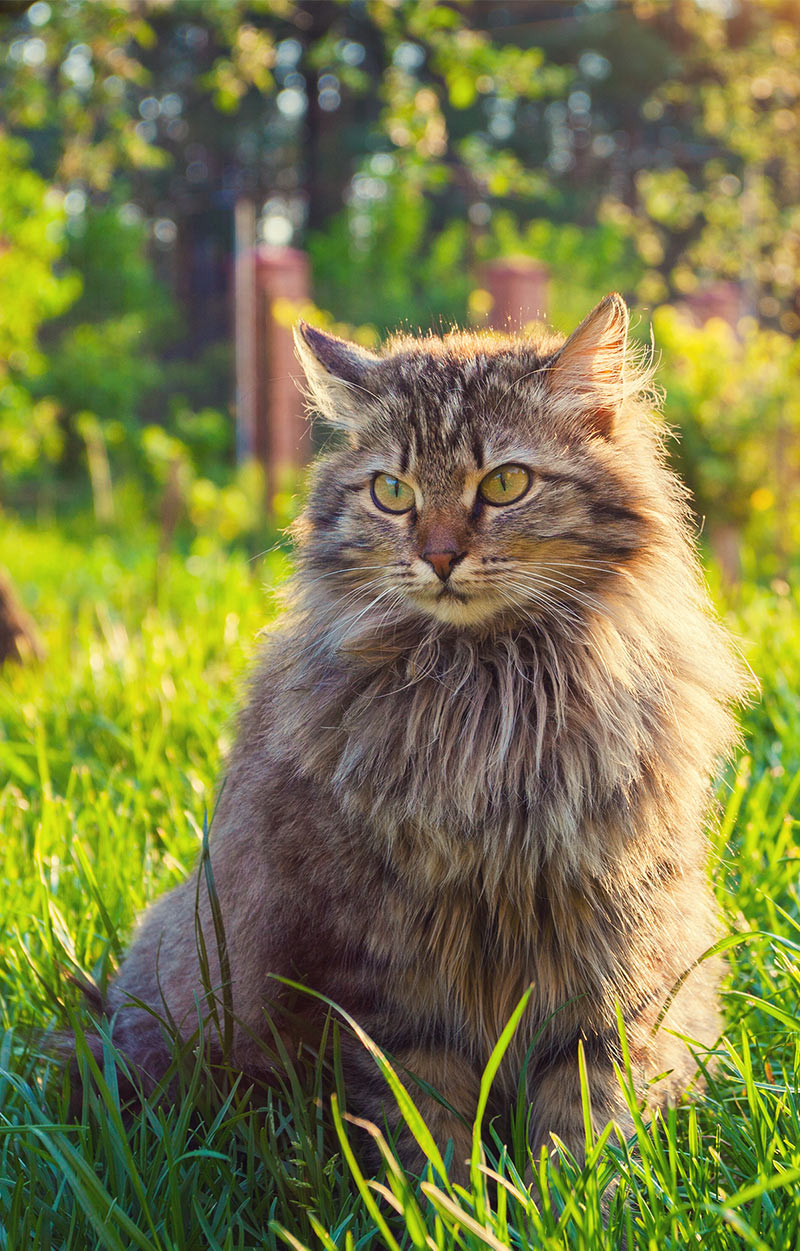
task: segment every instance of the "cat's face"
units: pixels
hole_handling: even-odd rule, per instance
[[[399,341],[379,359],[305,326],[299,334],[299,348],[315,405],[349,432],[348,446],[322,462],[306,513],[306,560],[321,582],[326,600],[336,597],[342,616],[385,626],[414,614],[454,627],[469,628],[495,620],[528,620],[548,614],[566,622],[579,619],[601,581],[642,542],[645,523],[614,446],[614,420],[621,401],[626,319],[619,297],[605,301],[560,350],[557,341],[504,340],[467,336]]]

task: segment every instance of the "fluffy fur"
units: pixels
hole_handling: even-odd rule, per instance
[[[695,1067],[677,1032],[711,1044],[718,1031],[715,960],[694,964],[719,933],[706,873],[705,823],[714,764],[735,737],[729,707],[745,691],[745,679],[708,604],[693,551],[684,492],[664,462],[647,373],[626,348],[627,314],[620,297],[610,296],[565,343],[541,333],[522,338],[465,334],[392,340],[379,356],[302,326],[297,339],[313,406],[345,433],[340,446],[316,461],[306,510],[297,526],[298,564],[283,614],[264,642],[213,825],[210,855],[225,926],[234,1016],[233,1058],[244,1070],[259,1070],[266,1009],[284,993],[271,974],[298,979],[338,1001],[406,1068],[435,1086],[468,1121],[475,1108],[480,1071],[523,989],[533,983],[531,1006],[495,1087],[496,1113],[508,1109],[529,1042],[538,1034],[528,1069],[534,1146],[557,1134],[579,1153],[583,1137],[576,1050],[584,1042],[596,1120],[629,1119],[612,1070],[619,1051],[616,1011],[621,1006],[638,1081],[655,1103],[682,1091]],[[195,931],[196,884],[190,880],[147,911],[110,995],[117,1039],[141,1070],[157,1078],[169,1059],[158,1023],[134,998],[192,1032],[203,997]],[[350,1107],[380,1121],[388,1095],[371,1059],[354,1043],[347,1056]],[[492,508],[476,494],[483,475],[506,461],[530,468],[532,488],[515,504]],[[394,473],[415,488],[415,508],[397,517],[376,508],[369,485],[378,472]],[[458,1163],[469,1153],[465,1125],[432,1100],[426,1110],[443,1143],[454,1137]],[[199,907],[219,999],[224,998],[208,900],[202,889]],[[444,550],[458,557],[445,583],[422,553]],[[659,1029],[655,1028],[673,987],[691,969]]]

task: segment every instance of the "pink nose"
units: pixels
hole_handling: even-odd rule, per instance
[[[422,551],[422,558],[430,564],[437,576],[442,582],[446,582],[450,575],[454,566],[464,557],[465,553],[459,553],[452,549],[438,552]]]

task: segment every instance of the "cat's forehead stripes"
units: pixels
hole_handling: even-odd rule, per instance
[[[530,353],[525,356],[482,353],[470,355],[455,351],[418,350],[389,355],[382,363],[381,371],[384,394],[390,398],[391,424],[402,449],[402,464],[406,468],[415,461],[428,460],[431,456],[471,460],[478,469],[485,464],[487,443],[507,419],[507,410],[520,409],[517,384],[547,368],[545,360]],[[525,407],[531,411],[537,388],[534,383],[525,393]]]

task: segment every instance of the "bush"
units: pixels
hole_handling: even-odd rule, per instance
[[[63,312],[80,292],[80,279],[72,272],[58,272],[57,266],[64,253],[64,215],[60,197],[52,193],[45,182],[27,166],[30,154],[26,144],[0,133],[0,462],[5,483],[33,469],[40,457],[55,458],[61,449],[56,404],[45,398],[34,399],[29,388],[46,367],[39,345],[41,324]]]
[[[667,418],[677,426],[679,436],[675,456],[679,470],[692,491],[699,516],[708,517],[711,531],[730,526],[758,552],[761,571],[768,574],[783,573],[788,551],[796,550],[800,535],[800,496],[797,489],[800,461],[800,343],[781,332],[760,328],[753,320],[743,319],[736,330],[720,319],[712,319],[699,329],[680,309],[668,306],[656,309],[653,319],[656,341],[664,356],[659,380],[667,388]]]
[[[355,201],[324,230],[311,235],[307,244],[312,261],[316,301],[343,322],[375,324],[382,335],[401,327],[439,330],[442,324],[464,323],[471,284],[467,266],[467,229],[464,220],[452,220],[439,230],[432,229],[433,205],[414,188],[403,183],[397,176],[381,178],[365,174],[355,181]]]

